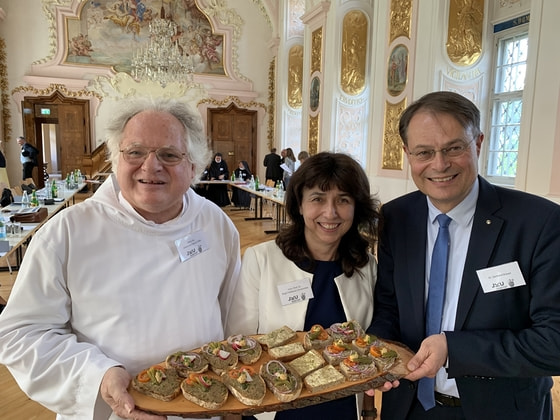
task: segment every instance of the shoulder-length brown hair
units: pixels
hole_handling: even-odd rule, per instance
[[[323,191],[327,191],[335,187],[351,196],[355,202],[355,209],[353,222],[351,228],[342,238],[338,248],[338,254],[344,273],[348,276],[353,275],[355,269],[363,267],[368,263],[369,255],[375,245],[380,214],[379,209],[380,201],[371,195],[369,182],[367,176],[361,166],[351,157],[343,153],[321,152],[305,160],[299,168],[292,176],[286,192],[286,211],[289,221],[279,233],[276,239],[276,243],[288,259],[297,263],[309,261],[313,262],[313,258],[307,246],[304,233],[305,223],[300,211],[304,189],[317,187]]]

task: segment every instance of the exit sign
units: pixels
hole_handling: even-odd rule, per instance
[[[50,111],[52,111],[48,108],[41,108],[41,115],[50,115]]]

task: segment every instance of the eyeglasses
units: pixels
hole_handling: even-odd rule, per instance
[[[443,156],[450,158],[460,157],[463,153],[469,149],[470,145],[474,140],[474,139],[467,143],[463,143],[444,148],[438,150],[434,149],[430,149],[420,150],[413,152],[408,152],[409,156],[411,156],[414,160],[418,161],[423,162],[431,161],[435,156],[437,152],[441,152]]]
[[[158,160],[163,164],[167,166],[174,166],[179,164],[184,158],[186,154],[173,147],[161,147],[157,149],[153,149],[143,146],[133,145],[120,150],[125,161],[133,165],[140,165],[146,160],[150,153],[154,152]]]

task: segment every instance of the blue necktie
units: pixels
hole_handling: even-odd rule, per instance
[[[437,218],[439,225],[439,231],[434,245],[430,270],[428,298],[426,305],[426,337],[431,335],[440,333],[447,273],[447,267],[449,248],[449,231],[448,226],[452,219],[444,214],[439,214]],[[425,410],[429,410],[435,406],[434,392],[435,390],[435,378],[426,378],[419,379],[418,388],[418,398]]]

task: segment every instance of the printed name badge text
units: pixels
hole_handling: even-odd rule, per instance
[[[311,282],[309,278],[304,279],[295,281],[288,283],[281,284],[277,286],[281,301],[281,304],[284,306],[308,300],[314,297],[311,286]]]
[[[175,240],[175,245],[179,253],[180,259],[182,263],[190,259],[195,257],[203,252],[207,251],[209,247],[203,233],[201,232],[197,232],[179,239]]]
[[[477,270],[477,274],[484,293],[489,293],[526,285],[526,283],[521,272],[517,261],[508,263],[497,266],[491,267],[485,269]]]

